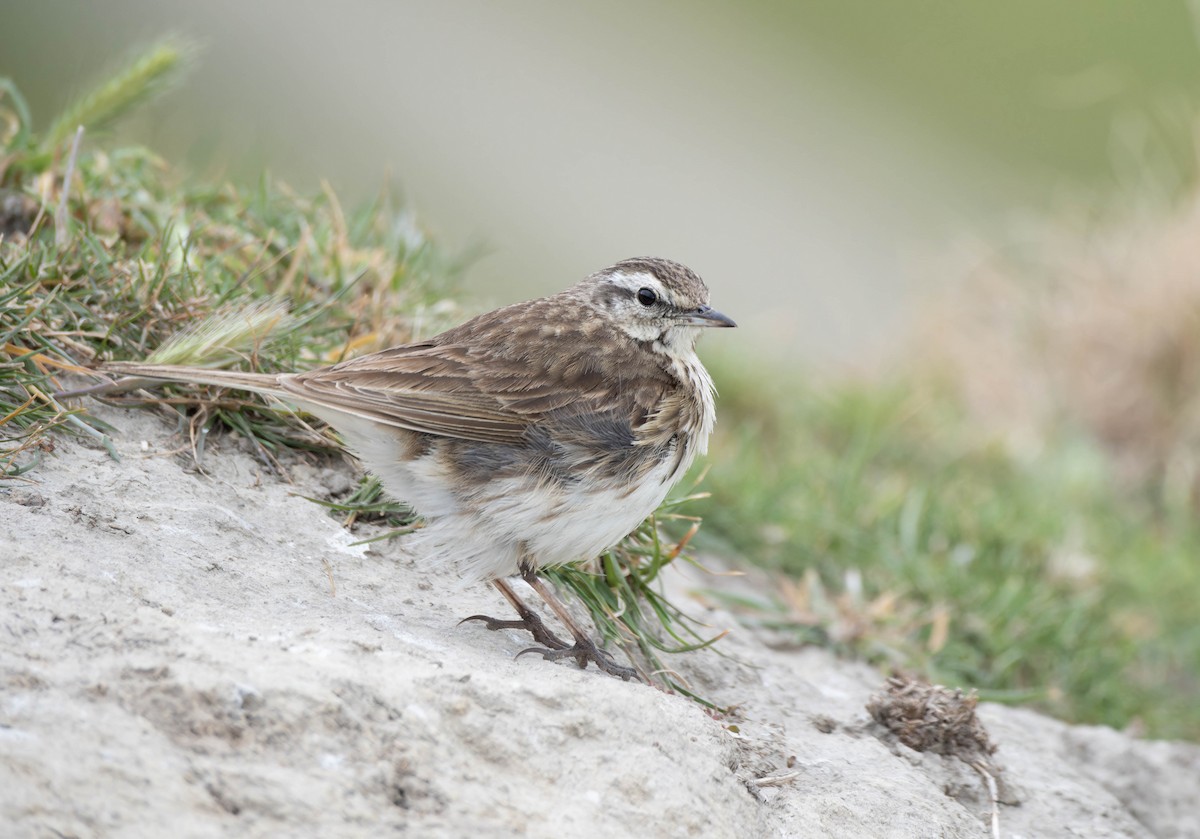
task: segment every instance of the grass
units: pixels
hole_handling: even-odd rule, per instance
[[[167,363],[232,365],[263,371],[308,369],[434,333],[467,317],[453,299],[455,280],[471,255],[448,255],[424,234],[413,218],[385,190],[373,204],[348,213],[330,190],[304,198],[265,178],[251,190],[179,181],[162,161],[141,148],[108,149],[85,138],[168,86],[185,71],[190,49],[168,39],[71,103],[42,137],[32,131],[30,111],[12,80],[0,80],[0,481],[24,479],[52,446],[51,432],[86,434],[111,447],[105,426],[86,413],[87,402],[64,404],[53,395],[64,389],[63,372],[81,373],[98,360],[148,358]],[[658,591],[658,574],[680,555],[685,541],[671,542],[661,525],[679,521],[688,498],[674,500],[600,560],[602,574],[578,567],[555,568],[548,576],[587,607],[603,637],[625,649],[651,682],[701,701],[663,661],[663,653],[701,648],[713,639]],[[167,411],[185,426],[198,460],[209,432],[234,432],[251,442],[265,467],[286,475],[284,451],[336,457],[337,441],[323,425],[310,425],[247,395],[211,388],[164,386],[150,394],[111,397],[123,404]],[[365,479],[351,496],[330,507],[350,526],[369,520],[405,533],[414,524],[410,510],[384,497],[377,481]],[[699,521],[688,519],[677,533],[691,535]]]
[[[707,512],[706,531],[722,535],[727,549],[752,557],[783,576],[775,599],[739,604],[747,618],[805,642],[821,643],[879,664],[919,673],[939,682],[977,688],[985,699],[1031,703],[1068,720],[1134,728],[1158,736],[1200,738],[1200,640],[1195,605],[1200,588],[1200,528],[1189,511],[1168,511],[1120,489],[1112,459],[1100,445],[1079,432],[1050,437],[1035,456],[1019,456],[994,436],[982,434],[953,395],[908,381],[793,385],[789,396],[767,408],[759,396],[770,382],[721,369],[723,429],[716,438],[709,482],[715,501]]]
[[[30,131],[28,109],[10,80],[0,80],[0,124],[11,127],[0,146],[0,182],[5,210],[0,251],[0,393],[0,473],[15,477],[35,465],[46,430],[65,427],[103,437],[93,420],[54,401],[58,373],[104,358],[139,358],[218,311],[270,300],[285,304],[293,315],[287,329],[277,331],[268,343],[248,348],[247,364],[259,369],[295,369],[334,361],[348,354],[397,343],[447,320],[456,309],[445,297],[463,263],[442,253],[386,193],[356,213],[346,213],[331,192],[306,199],[264,179],[254,190],[176,182],[167,166],[144,148],[106,149],[85,144],[77,162],[67,158],[74,129],[59,130],[65,117],[57,119],[45,140]],[[168,390],[171,405],[196,407],[190,421],[192,429],[233,428],[256,441],[265,460],[284,447],[299,445],[333,451],[334,441],[305,432],[279,413],[232,395],[213,401],[210,390]],[[179,73],[188,53],[165,41],[68,106],[64,114],[103,126]]]

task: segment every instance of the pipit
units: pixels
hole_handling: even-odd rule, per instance
[[[658,258],[634,258],[599,271],[559,294],[499,308],[434,337],[300,374],[262,374],[123,362],[108,363],[102,370],[123,375],[235,388],[277,397],[329,423],[393,497],[410,505],[426,524],[412,537],[420,556],[455,565],[467,579],[492,581],[521,617],[511,621],[473,615],[490,629],[524,628],[543,646],[526,650],[552,660],[573,658],[581,668],[592,662],[606,672],[629,680],[636,671],[619,665],[590,639],[537,574],[537,569],[598,556],[637,527],[661,502],[706,445],[715,420],[713,383],[694,350],[700,328],[736,326],[730,318],[708,307],[709,291],[699,276],[681,264]],[[542,597],[574,637],[571,645],[555,636],[504,579],[518,573]]]

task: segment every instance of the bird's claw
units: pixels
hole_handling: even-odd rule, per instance
[[[618,676],[627,682],[631,679],[642,680],[636,670],[616,664],[612,654],[600,648],[590,640],[580,640],[573,647],[552,649],[537,647],[528,648],[518,653],[515,658],[534,653],[541,655],[544,660],[555,661],[572,657],[581,669],[585,669],[589,661],[595,664],[597,668],[611,675]]]
[[[469,616],[459,621],[458,625],[470,621],[481,621],[488,630],[495,631],[506,629],[523,629],[529,632],[537,642],[552,650],[560,650],[568,648],[568,644],[559,638],[547,628],[539,615],[529,610],[518,620],[504,620],[480,614]]]

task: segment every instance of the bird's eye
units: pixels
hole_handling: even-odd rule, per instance
[[[649,307],[654,305],[658,301],[658,297],[656,293],[653,289],[646,287],[639,289],[636,295],[638,302],[645,307]]]

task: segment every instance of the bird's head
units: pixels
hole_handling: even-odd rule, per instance
[[[700,329],[711,327],[736,327],[734,320],[708,306],[709,292],[701,277],[684,265],[664,259],[646,257],[623,260],[589,277],[583,285],[587,288],[591,305],[633,339],[651,344],[654,349],[674,355],[692,351]]]

